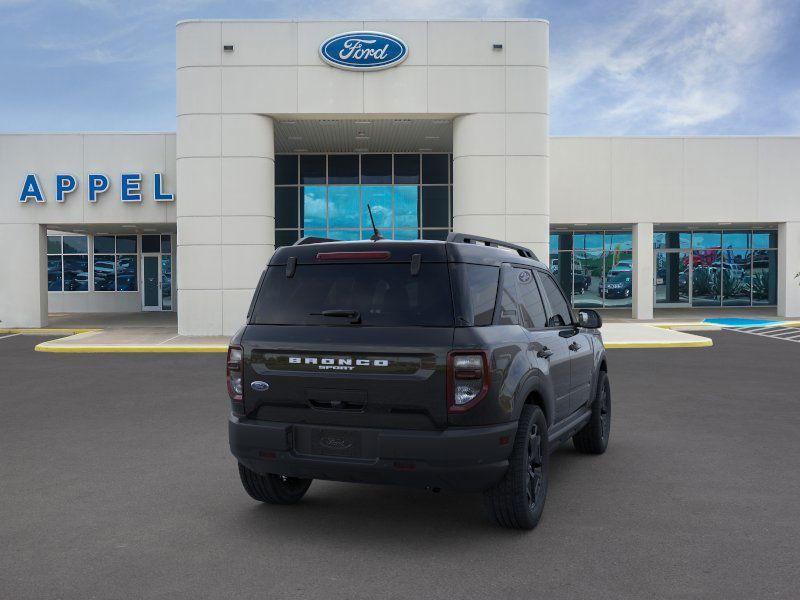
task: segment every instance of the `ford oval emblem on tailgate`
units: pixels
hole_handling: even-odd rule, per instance
[[[269,389],[269,385],[267,382],[261,381],[254,381],[252,382],[251,383],[251,388],[256,391],[266,391]]]
[[[319,442],[321,446],[331,449],[336,450],[345,450],[350,448],[353,446],[353,442],[350,440],[342,438],[330,436],[325,436],[320,438]]]

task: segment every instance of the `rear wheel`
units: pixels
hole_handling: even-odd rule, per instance
[[[587,424],[572,438],[574,446],[579,452],[589,454],[603,454],[607,448],[610,435],[611,413],[611,394],[609,381],[606,372],[600,371],[598,378],[598,382],[596,396],[591,408],[591,416]]]
[[[507,528],[532,529],[537,525],[542,515],[548,487],[548,471],[549,457],[546,420],[540,408],[532,405],[526,405],[521,414],[507,473],[497,485],[484,492],[484,503],[490,519],[497,524]]]
[[[251,470],[239,463],[238,467],[241,481],[246,492],[254,499],[264,503],[284,505],[297,503],[304,496],[311,484],[312,479],[304,479],[272,474],[262,475]]]

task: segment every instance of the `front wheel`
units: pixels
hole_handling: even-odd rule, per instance
[[[254,499],[263,503],[283,505],[294,504],[300,501],[310,487],[312,480],[273,474],[262,475],[251,470],[239,463],[238,467],[241,481],[245,491]]]
[[[579,452],[587,454],[601,454],[606,451],[610,436],[611,414],[611,394],[609,381],[605,371],[599,371],[596,396],[591,407],[591,416],[586,425],[577,433],[572,438],[574,446]]]
[[[540,408],[532,405],[526,405],[523,409],[509,462],[509,467],[503,479],[495,486],[484,492],[484,502],[489,518],[495,523],[503,527],[519,529],[533,529],[539,523],[544,507],[548,486],[548,471],[549,457],[547,427],[547,422]]]

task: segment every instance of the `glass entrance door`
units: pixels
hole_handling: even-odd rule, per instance
[[[172,240],[172,234],[145,234],[141,236],[142,245],[142,309],[146,311],[162,310],[167,311],[173,310],[172,284],[172,277],[174,270]]]
[[[162,286],[161,277],[161,254],[154,254],[152,255],[142,255],[142,271],[143,275],[142,298],[142,309],[145,311],[155,311],[162,310],[162,295],[161,290]]]

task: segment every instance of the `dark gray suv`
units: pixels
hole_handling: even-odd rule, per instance
[[[227,360],[227,381],[231,404],[229,438],[245,490],[258,501],[287,505],[301,500],[313,479],[394,484],[483,493],[489,517],[502,526],[529,530],[537,525],[547,496],[549,452],[571,437],[578,451],[596,455],[605,452],[610,432],[610,391],[605,350],[598,329],[602,323],[597,313],[586,309],[574,314],[555,279],[529,249],[486,238],[451,233],[446,241],[369,241],[341,242],[309,238],[275,251],[254,295],[246,324],[232,339]]]

